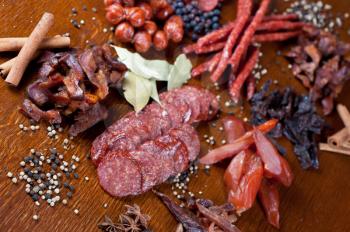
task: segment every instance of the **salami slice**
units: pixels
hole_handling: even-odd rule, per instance
[[[124,153],[111,153],[98,165],[97,172],[100,184],[105,191],[114,196],[121,197],[131,195],[135,195],[140,194],[142,190],[141,187],[142,186],[141,179],[141,173],[138,166],[136,162],[131,159]]]
[[[200,141],[197,133],[194,128],[190,125],[189,124],[185,124],[181,126],[182,127],[171,129],[168,134],[175,138],[182,141],[186,146],[188,151],[188,161],[192,161],[196,159],[200,151]]]

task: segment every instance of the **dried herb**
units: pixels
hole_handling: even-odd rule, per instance
[[[153,191],[162,201],[164,204],[175,217],[183,226],[185,230],[185,231],[192,232],[203,232],[208,230],[203,226],[199,220],[193,213],[186,209],[179,206],[169,198],[169,197],[162,193],[155,191]]]
[[[127,209],[125,213],[119,215],[119,219],[117,223],[115,223],[107,216],[105,216],[104,222],[100,223],[98,226],[99,229],[106,232],[151,232],[151,231],[148,227],[148,223],[150,219],[151,218],[147,215],[142,214],[139,206],[135,204],[132,206],[128,205],[124,205]]]

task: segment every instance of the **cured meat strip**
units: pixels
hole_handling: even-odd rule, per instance
[[[285,14],[273,15],[265,16],[263,20],[263,22],[269,21],[280,20],[288,21],[297,20],[299,19],[299,16],[296,14],[292,13],[290,14]]]
[[[258,61],[259,57],[259,50],[256,48],[254,48],[254,50],[248,59],[242,70],[237,77],[237,78],[231,85],[230,89],[230,93],[231,97],[234,102],[238,102],[240,94],[240,91],[243,85],[246,80],[251,74],[254,68]]]
[[[261,4],[253,19],[251,23],[245,31],[239,44],[239,45],[235,51],[230,59],[230,63],[231,63],[233,69],[233,73],[237,73],[236,72],[240,64],[241,60],[245,54],[252,40],[257,28],[262,21],[266,13],[271,0],[262,0]]]
[[[225,46],[226,42],[220,42],[216,43],[208,45],[201,47],[196,47],[195,52],[197,54],[204,54],[213,52],[222,50]]]
[[[189,86],[180,88],[160,94],[162,105],[155,103],[148,105],[143,111],[138,114],[131,112],[112,125],[102,134],[96,138],[92,145],[91,152],[91,158],[93,163],[97,166],[109,151],[127,151],[134,150],[140,145],[148,140],[152,140],[163,134],[167,133],[172,128],[176,128],[185,123],[191,123],[198,122],[202,120],[208,120],[215,115],[218,110],[219,105],[214,95],[207,90]]]
[[[238,18],[236,22],[235,26],[232,30],[228,38],[224,48],[219,62],[216,69],[212,75],[211,76],[211,80],[214,82],[218,81],[218,80],[221,76],[225,70],[229,62],[229,58],[231,57],[232,53],[232,51],[237,42],[239,37],[245,26],[248,21],[251,14],[252,6],[253,5],[252,0],[239,0],[238,3]]]
[[[259,25],[257,29],[257,31],[268,31],[270,32],[284,30],[293,30],[300,29],[307,25],[303,22],[292,22],[284,21],[280,20],[282,21],[271,21],[265,22]]]
[[[302,33],[302,30],[297,30],[299,31],[283,32],[279,32],[263,34],[259,34],[254,36],[253,41],[261,43],[262,42],[272,42],[283,41],[296,37]]]

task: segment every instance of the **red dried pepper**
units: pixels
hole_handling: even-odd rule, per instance
[[[255,143],[257,150],[257,152],[261,158],[264,164],[264,173],[265,177],[274,179],[278,181],[288,188],[291,184],[293,179],[293,175],[290,167],[286,159],[283,158],[277,151],[274,146],[264,134],[258,129],[254,129],[253,135]]]
[[[228,144],[220,147],[216,149],[212,150],[206,155],[199,160],[203,164],[213,164],[225,159],[231,157],[235,155],[239,152],[248,148],[254,143],[253,132],[254,131],[248,131],[242,136],[231,144]],[[273,119],[270,120],[258,126],[257,129],[264,133],[266,133],[273,129],[276,125],[278,121],[279,120]]]
[[[296,37],[302,33],[301,29],[297,31],[285,32],[267,33],[255,35],[253,39],[254,42],[260,42],[258,43],[267,42],[272,42],[283,41]]]
[[[240,180],[238,188],[229,192],[228,201],[234,205],[235,205],[236,209],[239,214],[251,208],[255,200],[263,178],[264,169],[263,168],[263,164],[260,157],[254,154],[249,156],[244,168],[244,172]]]
[[[263,179],[258,194],[258,198],[264,209],[267,218],[269,223],[277,228],[279,228],[279,221],[280,217],[279,210],[279,202],[280,204],[279,193],[277,187],[275,184],[266,179]]]
[[[246,80],[251,74],[255,66],[258,62],[259,56],[259,50],[256,48],[254,48],[254,50],[248,59],[248,60],[245,64],[242,70],[238,75],[236,79],[237,80],[234,80],[230,87],[230,90],[229,90],[231,97],[234,102],[238,102],[240,96],[240,92],[243,85]]]
[[[237,46],[237,48],[230,59],[230,62],[233,68],[233,73],[235,73],[239,66],[242,58],[246,52],[252,40],[258,26],[259,26],[263,19],[266,13],[271,0],[262,0],[262,1],[258,10],[253,18],[252,22],[250,24],[243,35],[241,41],[239,42],[239,46]]]
[[[238,3],[238,18],[235,26],[231,32],[228,38],[221,57],[217,67],[213,74],[211,76],[211,80],[214,82],[218,81],[221,76],[225,70],[229,62],[229,60],[232,54],[232,51],[236,44],[238,40],[238,39],[250,17],[253,3],[252,0],[239,0]]]
[[[239,186],[239,182],[244,172],[245,165],[252,154],[250,150],[245,150],[237,154],[231,161],[225,172],[224,176],[224,180],[225,184],[226,185],[228,190],[236,191]]]

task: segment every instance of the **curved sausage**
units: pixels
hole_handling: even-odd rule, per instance
[[[133,27],[127,22],[122,22],[116,27],[115,32],[115,36],[117,40],[124,43],[131,42],[133,38],[135,32]]]
[[[153,15],[153,10],[151,6],[147,3],[143,2],[139,3],[136,5],[141,8],[145,13],[145,19],[148,20],[152,19]]]
[[[181,39],[182,41],[184,35],[183,22],[180,16],[174,15],[169,18],[165,24],[164,29],[165,32],[168,38],[174,42],[177,43],[181,42]]]
[[[152,36],[154,35],[154,34],[157,30],[157,26],[155,22],[151,21],[146,21],[143,27],[144,30]]]
[[[142,53],[144,53],[148,51],[151,46],[152,40],[151,36],[146,32],[144,31],[139,31],[141,32],[137,32],[134,37],[134,46],[137,52]]]
[[[153,38],[153,43],[156,50],[160,51],[165,49],[168,45],[168,38],[164,31],[160,30],[158,30],[155,34]]]
[[[168,4],[167,6],[157,11],[156,16],[156,18],[160,20],[164,20],[168,18],[174,11],[172,7]]]
[[[106,17],[106,18],[108,21],[109,22],[116,25],[117,24],[121,22],[121,21],[125,19],[125,13],[124,9],[120,4],[116,3],[113,4],[107,7],[106,12],[107,10]]]
[[[145,21],[145,13],[141,8],[135,7],[126,7],[124,8],[126,13],[126,18],[130,23],[132,26],[136,27],[140,27],[144,25]]]

